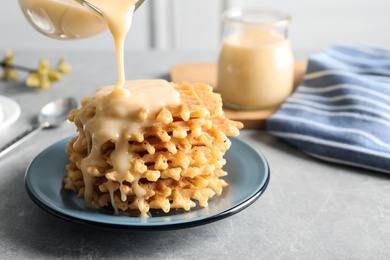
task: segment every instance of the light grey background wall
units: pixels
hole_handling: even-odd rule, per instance
[[[296,52],[312,53],[321,50],[336,42],[344,42],[361,43],[390,48],[390,0],[314,0],[219,0],[147,0],[150,1],[137,12],[131,31],[126,40],[126,50],[165,49],[193,50],[206,49],[215,50],[219,49],[220,33],[220,15],[223,9],[234,6],[258,6],[282,9],[290,13],[294,17],[290,32],[290,38]],[[25,49],[34,50],[50,49],[57,50],[112,50],[113,46],[111,38],[108,32],[102,34],[89,39],[72,41],[61,41],[49,39],[33,30],[24,18],[16,0],[0,0],[0,51],[7,48],[15,50]]]

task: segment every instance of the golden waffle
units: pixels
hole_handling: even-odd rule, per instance
[[[70,158],[70,163],[67,167],[68,172],[64,179],[66,189],[72,190],[82,197],[86,197],[84,178],[91,179],[92,200],[95,207],[103,207],[112,205],[116,211],[124,211],[138,209],[142,213],[148,212],[150,208],[161,209],[166,212],[173,208],[181,208],[187,210],[198,205],[206,208],[209,199],[215,195],[220,195],[227,183],[219,177],[226,175],[222,168],[225,163],[223,156],[230,146],[229,135],[237,135],[243,124],[225,118],[222,109],[222,102],[219,95],[212,92],[212,88],[203,84],[189,84],[185,83],[173,86],[180,94],[180,105],[166,105],[156,114],[156,122],[151,126],[141,127],[127,137],[126,151],[131,155],[129,162],[130,168],[123,174],[115,170],[111,157],[118,148],[115,140],[109,140],[100,146],[99,165],[89,165],[83,174],[81,165],[84,159],[88,157],[90,152],[91,136],[84,132],[84,125],[95,116],[94,97],[83,98],[81,109],[73,111],[69,116],[69,120],[75,123],[80,135],[72,139],[66,150]],[[147,112],[141,108],[135,118],[140,121],[145,120]],[[78,116],[81,112],[84,116],[82,121]]]
[[[192,177],[182,177],[178,180],[169,178],[165,179],[161,178],[155,181],[146,181],[139,184],[146,192],[144,197],[147,208],[157,209],[161,209],[165,212],[169,212],[170,208],[181,208],[188,210],[196,206],[195,199],[201,207],[206,207],[208,199],[215,195],[220,195],[224,186],[228,186],[225,181],[218,178],[221,173],[222,176],[224,172],[220,169],[216,174]],[[120,210],[125,211],[129,209],[138,209],[138,200],[133,191],[131,183],[126,182],[121,185],[103,177],[96,177],[94,181],[94,197],[100,207],[111,206],[111,197],[108,191],[107,185],[114,185],[114,198],[116,206]],[[66,188],[78,193],[78,196],[83,197],[82,173],[79,171],[70,171],[65,179]],[[124,193],[127,199],[124,202],[121,198]]]

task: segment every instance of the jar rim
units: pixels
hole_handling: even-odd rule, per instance
[[[269,8],[257,7],[234,7],[226,10],[222,13],[222,19],[224,22],[233,23],[251,26],[287,26],[291,21],[291,17],[288,13],[281,10]],[[256,14],[256,19],[260,20],[249,19],[248,16],[250,15],[255,16]],[[244,16],[247,16],[246,20]],[[261,21],[260,17],[263,19]]]

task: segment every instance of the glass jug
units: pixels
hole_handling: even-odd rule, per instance
[[[49,37],[62,40],[89,37],[100,33],[104,31],[108,28],[106,23],[101,14],[91,8],[84,5],[81,0],[18,0],[20,6],[29,23],[39,32]]]

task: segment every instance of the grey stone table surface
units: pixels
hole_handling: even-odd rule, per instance
[[[271,180],[265,193],[250,207],[228,218],[209,224],[186,229],[154,232],[133,232],[121,230],[112,230],[76,224],[59,219],[42,210],[31,201],[24,188],[24,173],[30,162],[43,150],[50,145],[76,132],[72,124],[66,124],[60,128],[42,131],[33,138],[0,159],[0,259],[287,259],[390,259],[390,176],[370,171],[326,163],[307,156],[261,130],[243,130],[238,138],[249,143],[266,156],[271,169]],[[12,98],[20,104],[22,111],[20,119],[10,127],[0,130],[0,146],[28,128],[43,105],[49,101],[64,96],[75,96],[79,101],[83,96],[93,93],[96,88],[114,83],[117,77],[114,53],[71,52],[64,54],[73,66],[73,72],[47,90],[39,90],[26,87],[22,82],[26,74],[20,73],[20,82],[0,82],[0,94]],[[171,66],[177,63],[211,61],[216,58],[215,53],[197,52],[139,52],[126,54],[126,67],[127,79],[154,78],[166,78]],[[35,67],[39,58],[47,58],[54,64],[62,53],[47,52],[15,52],[17,64]]]

